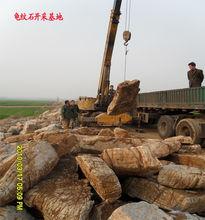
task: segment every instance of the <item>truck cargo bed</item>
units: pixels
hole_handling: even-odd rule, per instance
[[[197,88],[189,88],[172,90],[160,91],[144,93],[140,93],[137,98],[137,108],[145,108],[166,109],[177,109],[198,110],[205,110],[205,87]]]

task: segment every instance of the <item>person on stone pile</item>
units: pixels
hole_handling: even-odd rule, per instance
[[[188,72],[189,87],[192,88],[197,87],[201,87],[201,85],[204,79],[204,75],[202,70],[196,68],[196,64],[193,62],[192,62],[188,64],[190,70]]]
[[[79,110],[78,106],[74,100],[73,100],[70,102],[71,106],[71,110],[73,114],[73,118],[72,116],[70,123],[70,126],[72,129],[79,126]]]
[[[112,85],[111,84],[109,88],[108,99],[108,103],[109,105],[112,100],[114,96],[116,91],[114,90],[114,86]]]
[[[73,117],[73,114],[70,103],[68,100],[66,100],[64,105],[61,110],[61,117],[62,127],[65,129],[69,129],[70,125],[70,122]]]

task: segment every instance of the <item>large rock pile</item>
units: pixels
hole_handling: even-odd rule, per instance
[[[183,215],[183,219],[200,219],[200,217],[190,215],[195,214],[203,215],[205,211],[205,154],[201,146],[189,145],[189,138],[177,137],[165,140],[145,139],[132,138],[124,129],[106,130],[88,129],[84,128],[73,132],[58,130],[42,130],[26,134],[17,135],[9,144],[8,138],[0,143],[0,207],[0,219],[5,219],[9,212],[18,219],[19,214],[13,210],[16,196],[16,165],[17,161],[16,146],[21,142],[23,146],[23,168],[24,202],[30,213],[22,212],[22,219],[27,219],[30,214],[34,217],[41,215],[46,220],[79,220],[94,220],[147,219],[181,219],[178,217]],[[10,143],[14,140],[18,143]]]

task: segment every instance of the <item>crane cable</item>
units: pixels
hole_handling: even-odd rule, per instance
[[[130,41],[131,37],[130,27],[131,21],[131,14],[132,0],[127,0],[126,3],[126,8],[125,25],[125,31],[123,33],[123,38],[125,42],[124,43],[125,50],[124,67],[124,81],[126,80],[127,68],[127,56],[129,51],[128,48],[129,43],[128,42]]]

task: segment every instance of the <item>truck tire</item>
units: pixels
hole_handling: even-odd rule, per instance
[[[176,127],[176,135],[178,136],[182,135],[183,136],[190,136],[192,139],[192,144],[200,144],[202,142],[201,135],[201,126],[200,126],[198,121],[194,119],[187,118],[185,119],[180,120]]]
[[[161,138],[164,138],[162,139],[168,138],[174,136],[174,126],[175,122],[173,118],[172,117],[168,115],[163,115],[165,116],[161,116],[158,122],[157,126],[158,132]]]

